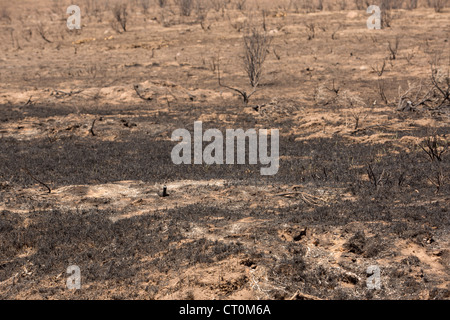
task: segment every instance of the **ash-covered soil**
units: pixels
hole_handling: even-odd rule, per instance
[[[153,5],[145,12],[138,1],[128,1],[129,25],[127,32],[116,32],[111,24],[111,8],[84,10],[82,31],[69,32],[65,24],[65,1],[24,1],[17,5],[0,4],[0,158],[0,299],[450,299],[450,205],[449,100],[438,106],[439,92],[413,109],[399,108],[399,94],[414,85],[430,83],[430,57],[440,55],[439,69],[448,69],[450,12],[447,7],[440,14],[422,6],[414,10],[396,10],[390,29],[367,30],[365,10],[356,10],[351,3],[344,11],[334,2],[323,10],[308,12],[262,0],[258,8],[249,1],[247,10],[236,8],[234,0],[219,12],[211,8],[200,24],[197,12],[181,18],[173,4],[164,10]],[[203,129],[280,129],[280,166],[276,176],[260,176],[261,165],[173,165],[171,158],[173,130],[183,128],[193,132],[194,121],[203,121]],[[273,40],[259,90],[244,107],[240,95],[217,84],[217,58],[226,83],[249,90],[242,66],[242,34],[246,23],[261,23],[261,9],[266,10],[266,27]],[[66,288],[68,266],[80,266],[82,289],[74,291]],[[369,289],[366,282],[370,265],[380,267],[381,289]],[[388,59],[387,43],[401,38],[396,59]],[[380,82],[384,85],[387,102],[380,97]],[[382,75],[377,74],[384,58],[387,62]],[[315,24],[314,38],[306,24]],[[169,196],[160,197],[165,185]],[[44,30],[46,41],[37,30]],[[439,156],[431,155],[430,146]]]

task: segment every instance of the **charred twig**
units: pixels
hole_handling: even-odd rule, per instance
[[[51,191],[50,187],[41,181],[39,180],[31,174],[31,172],[25,167],[22,169],[34,180],[45,187],[46,188],[48,189],[48,193],[51,193]]]
[[[281,60],[281,58],[280,54],[277,53],[275,48],[273,48],[273,52],[277,59],[277,60]]]

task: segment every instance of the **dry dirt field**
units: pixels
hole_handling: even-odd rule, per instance
[[[0,299],[450,299],[450,77],[450,3],[437,13],[432,4],[441,0],[419,1],[417,8],[410,8],[414,1],[388,1],[382,30],[367,29],[367,2],[356,0],[293,1],[239,0],[98,1],[0,0]],[[195,121],[202,121],[205,129],[280,129],[280,161],[277,175],[261,177],[259,165],[174,165],[171,158],[173,131],[182,127],[192,132]],[[248,93],[253,91],[244,67],[244,38],[254,28],[269,39],[261,82],[247,104],[233,87]],[[81,30],[68,30],[66,8],[73,3],[81,7]],[[68,266],[80,266],[82,290],[67,290]],[[381,287],[373,290],[367,286],[368,266],[379,266]],[[113,14],[117,5],[126,5],[126,32]],[[167,186],[168,197],[161,197],[163,186]]]

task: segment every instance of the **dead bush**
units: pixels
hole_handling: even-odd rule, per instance
[[[367,1],[363,0],[354,0],[354,3],[357,10],[364,10],[369,6],[371,6],[369,5],[371,4],[367,5]]]
[[[115,20],[113,20],[112,25],[113,29],[118,32],[121,32],[120,27],[125,33],[127,30],[127,19],[128,15],[127,6],[126,4],[116,4],[112,10],[113,14]]]
[[[418,4],[418,0],[408,0],[406,3],[406,8],[409,10],[417,9]]]
[[[160,8],[165,8],[168,2],[168,0],[157,0],[157,3]]]
[[[271,38],[264,32],[257,29],[259,28],[252,28],[248,33],[244,35],[243,39],[244,45],[244,67],[253,88],[257,87],[260,82],[262,74],[263,69],[263,65],[266,59],[271,43]]]
[[[37,26],[37,31],[42,38],[44,40],[48,43],[52,43],[53,42],[48,39],[48,32],[45,26],[40,21]]]
[[[228,3],[230,3],[230,0],[209,0],[209,1],[211,8],[217,12],[223,11]]]
[[[430,8],[434,8],[435,12],[439,13],[442,12],[442,11],[446,5],[448,1],[449,0],[427,0],[428,5]]]
[[[246,2],[248,1],[244,0],[237,0],[236,3],[236,9],[242,11],[246,9]]]
[[[400,42],[400,37],[398,36],[396,36],[394,42],[389,41],[388,43],[389,59],[391,60],[395,60],[397,56]]]
[[[0,10],[0,20],[9,22],[13,21],[11,19],[11,15],[9,10],[5,7],[1,7]]]
[[[449,60],[447,68],[440,65],[440,57],[438,56],[430,63],[431,71],[431,82],[436,92],[438,97],[438,101],[436,105],[437,108],[444,106],[447,103],[448,106],[450,106],[450,58]]]
[[[142,8],[144,14],[147,14],[148,12],[149,7],[150,9],[150,0],[140,0],[140,4]]]
[[[391,27],[391,25],[393,18],[392,10],[393,8],[392,1],[390,0],[381,0],[380,6],[381,12],[381,27],[384,28]]]

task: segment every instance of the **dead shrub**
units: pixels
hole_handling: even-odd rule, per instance
[[[434,8],[435,12],[438,13],[442,12],[442,11],[446,5],[448,1],[449,0],[427,0],[428,6],[428,7],[433,8]]]
[[[148,12],[149,7],[150,9],[150,0],[140,0],[140,4],[142,8],[144,14],[147,14]]]
[[[409,10],[417,9],[418,4],[418,0],[408,0],[406,3],[406,8]]]
[[[194,0],[175,0],[175,3],[179,10],[181,16],[190,16],[193,10],[194,6]]]
[[[236,9],[240,11],[242,11],[246,9],[246,2],[248,1],[244,0],[237,0],[236,3]]]
[[[380,6],[381,12],[381,26],[382,28],[386,28],[391,27],[392,19],[393,21],[393,16],[392,12],[393,6],[391,0],[381,0]]]
[[[249,94],[244,90],[239,89],[223,84],[221,80],[219,62],[217,66],[218,74],[218,82],[220,86],[239,93],[242,97],[245,106],[247,106],[252,95],[256,93],[262,77],[263,65],[269,52],[271,41],[270,37],[264,32],[255,27],[253,27],[243,36],[244,48],[243,66],[249,78],[252,90]]]
[[[228,3],[230,3],[230,0],[209,0],[209,1],[211,8],[217,12],[223,11]]]
[[[165,8],[168,2],[168,0],[157,0],[157,3],[160,8]]]

